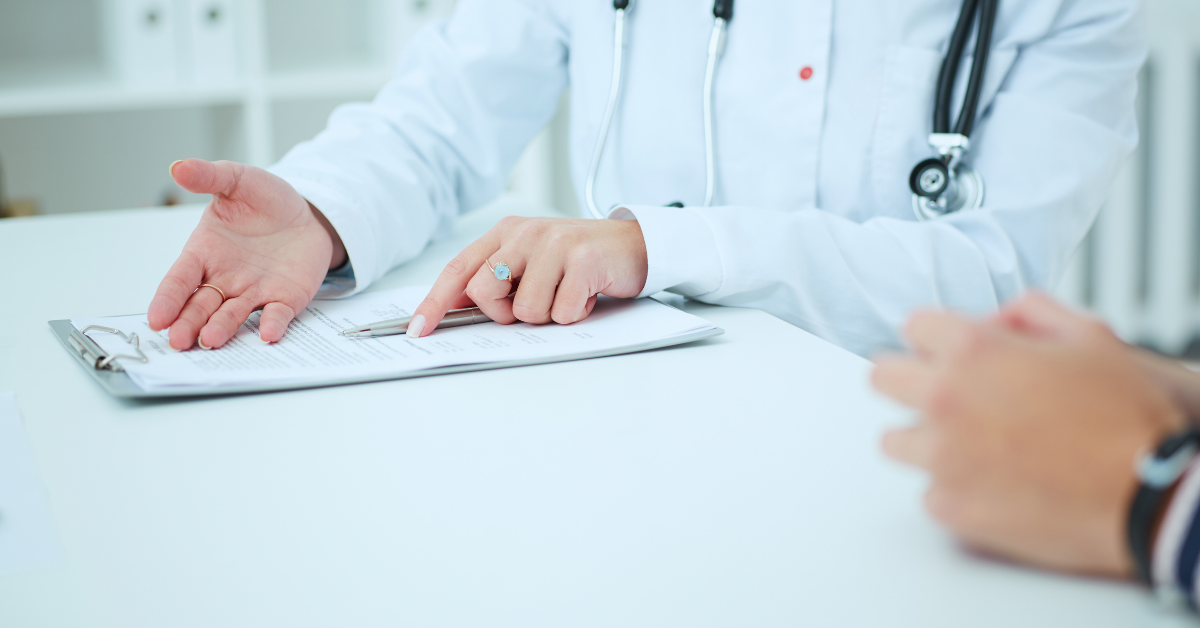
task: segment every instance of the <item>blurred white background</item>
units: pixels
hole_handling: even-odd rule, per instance
[[[202,200],[175,187],[167,175],[167,165],[177,158],[231,159],[269,166],[295,144],[316,134],[338,103],[370,99],[387,78],[394,60],[414,32],[430,20],[450,13],[452,0],[13,0],[1,0],[0,17],[0,192],[11,213],[49,214],[194,202]],[[541,137],[530,150],[513,180],[514,191],[546,205],[555,201],[547,137]],[[572,206],[569,184],[564,196]]]
[[[369,98],[387,79],[392,63],[413,33],[430,20],[453,10],[453,0],[0,0],[0,206],[10,214],[54,214],[204,201],[175,187],[167,175],[167,164],[179,158],[231,159],[268,166],[296,143],[317,133],[336,104]],[[1139,104],[1144,143],[1114,186],[1112,197],[1057,293],[1068,301],[1095,310],[1112,323],[1123,337],[1171,352],[1200,354],[1200,235],[1200,115],[1200,0],[1147,0],[1153,53],[1143,75]],[[528,149],[514,173],[510,191],[534,203],[553,206],[568,214],[578,212],[565,161],[565,116],[561,113]]]

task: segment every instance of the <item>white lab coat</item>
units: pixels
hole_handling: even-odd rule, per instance
[[[715,84],[716,195],[713,208],[701,208],[705,187],[701,89],[712,21],[710,0],[641,0],[630,11],[624,96],[615,118],[596,187],[599,207],[623,206],[612,217],[637,217],[645,238],[650,270],[643,296],[667,289],[713,304],[756,307],[863,355],[900,345],[899,330],[914,307],[943,306],[985,313],[1030,287],[1052,288],[1101,207],[1111,181],[1136,144],[1135,81],[1147,47],[1137,0],[1007,0],[1002,3],[970,160],[988,184],[985,208],[924,223],[914,220],[907,180],[913,165],[929,156],[934,80],[961,5],[958,0],[744,0],[737,4]],[[372,103],[341,106],[318,137],[298,146],[272,168],[328,217],[347,247],[358,291],[419,252],[463,213],[498,196],[519,154],[552,115],[569,86],[571,171],[576,190],[582,190],[610,86],[614,13],[609,0],[461,0],[452,18],[425,28],[405,51],[391,80]],[[692,206],[682,209],[661,207],[675,200]],[[953,102],[961,103],[965,73]]]

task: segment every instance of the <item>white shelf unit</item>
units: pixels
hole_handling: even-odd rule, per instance
[[[166,166],[176,158],[232,159],[265,167],[275,161],[293,145],[318,133],[337,104],[370,99],[387,80],[394,61],[413,34],[430,20],[451,13],[455,0],[209,0],[234,27],[236,75],[220,83],[187,80],[131,81],[122,69],[112,22],[121,2],[144,13],[175,11],[173,21],[209,9],[204,0],[6,0],[0,7],[0,184],[8,199],[35,199],[44,214],[156,205],[165,201],[196,202],[204,199],[178,190],[166,175]],[[554,142],[539,137],[514,174],[512,188],[537,203],[553,203],[554,193],[547,154]],[[188,53],[186,36],[174,43]]]

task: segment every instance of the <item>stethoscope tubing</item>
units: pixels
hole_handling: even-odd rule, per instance
[[[710,207],[713,201],[716,184],[715,161],[715,139],[713,103],[716,70],[723,52],[729,19],[732,15],[732,2],[720,0],[714,5],[714,24],[709,42],[704,84],[703,105],[703,124],[704,128],[706,181],[703,207]],[[585,198],[589,213],[596,218],[607,217],[600,211],[595,198],[595,185],[616,108],[620,101],[622,89],[624,51],[627,26],[627,8],[617,8],[614,29],[614,60],[609,97],[589,168],[585,186]]]
[[[979,27],[974,56],[963,109],[958,124],[958,133],[969,138],[972,134],[982,94],[997,13],[999,0],[981,0]]]
[[[724,18],[716,17],[710,39],[704,85],[704,101],[703,110],[705,141],[706,173],[706,187],[703,207],[711,207],[715,191],[715,161],[713,107],[713,94],[716,68],[723,49],[727,23]]]
[[[939,73],[936,88],[933,127],[933,133],[955,133],[969,138],[973,130],[987,67],[998,6],[998,0],[965,0]],[[971,71],[960,116],[952,132],[950,123],[951,102],[960,64],[967,44],[975,28],[977,16],[979,25]]]
[[[953,159],[945,155],[952,180],[966,150],[978,113],[998,9],[999,0],[964,0],[949,46],[938,75],[933,116],[934,135],[953,134],[961,136]],[[596,182],[616,109],[621,100],[629,0],[614,0],[615,13],[613,70],[608,100],[588,171],[585,187],[585,199],[589,213],[596,218],[606,218],[596,203]],[[714,4],[714,23],[709,42],[703,92],[703,114],[705,161],[705,192],[702,207],[710,207],[714,200],[716,184],[713,98],[716,70],[723,52],[728,23],[732,15],[733,0],[717,0]],[[950,108],[957,76],[964,52],[979,19],[973,60],[962,109],[952,132],[950,120]],[[978,191],[982,195],[982,180]],[[919,200],[914,194],[914,203]]]
[[[598,208],[595,201],[595,184],[599,168],[617,103],[620,99],[624,51],[627,8],[618,8],[616,12],[616,20],[614,30],[614,62],[609,96],[598,139],[594,148],[588,175],[585,186],[585,194],[588,210],[594,218],[605,218]]]

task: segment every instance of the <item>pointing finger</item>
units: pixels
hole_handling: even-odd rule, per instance
[[[424,323],[419,332],[412,326],[415,335],[424,336],[431,332],[454,305],[460,302],[470,281],[485,264],[485,260],[500,248],[500,240],[494,228],[458,254],[443,270],[428,294],[416,310],[413,317],[415,323],[418,316],[423,317]]]

